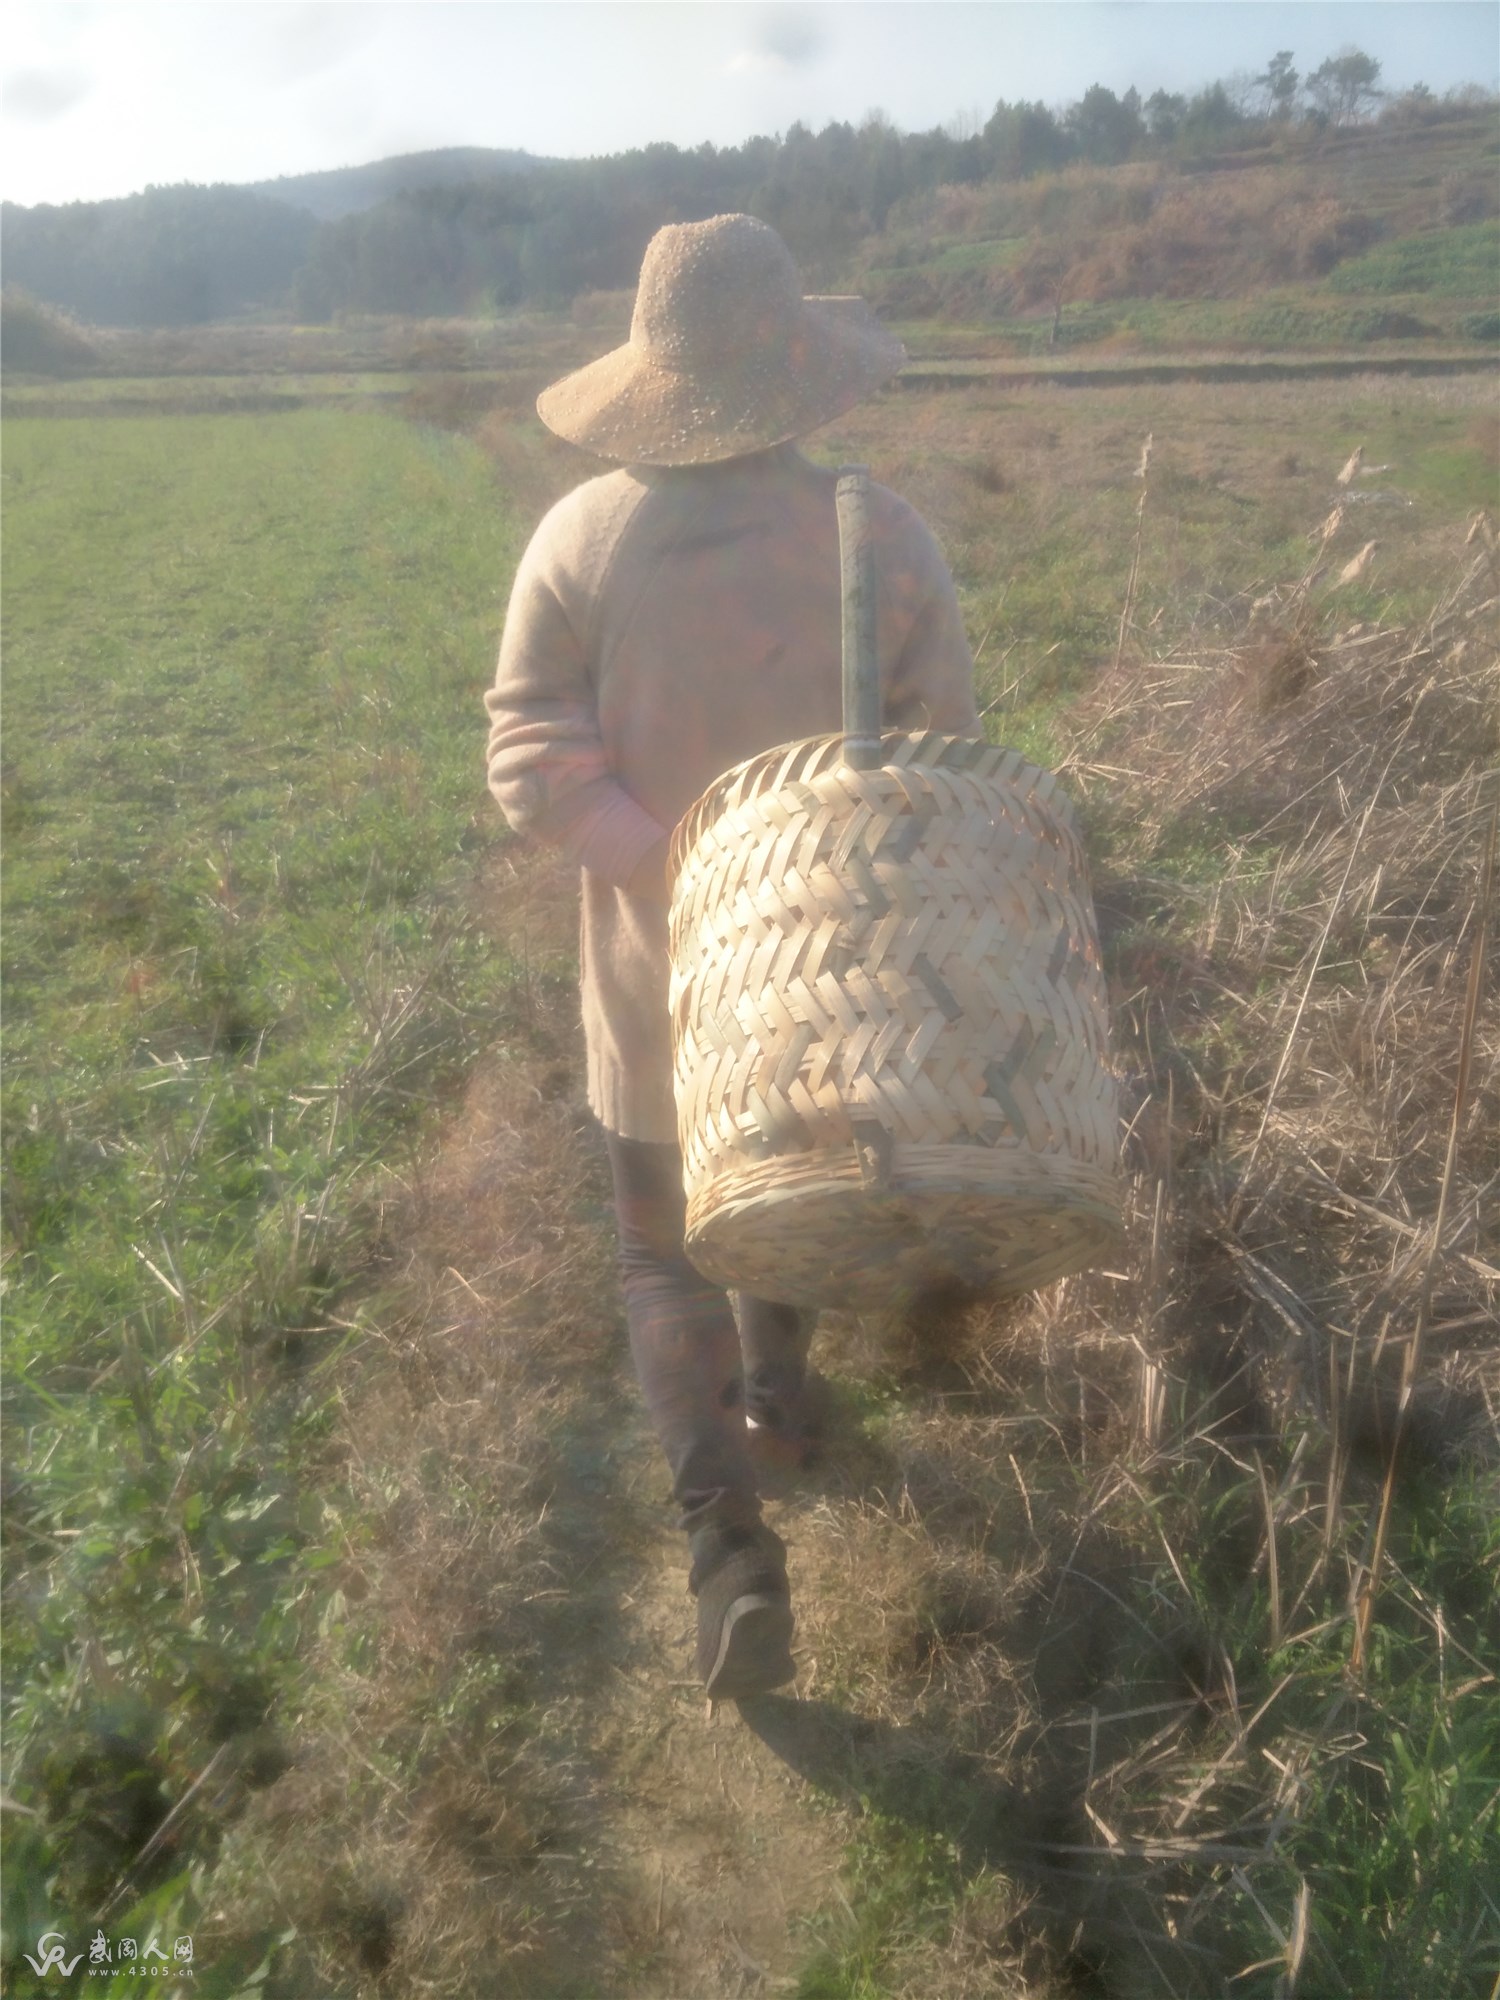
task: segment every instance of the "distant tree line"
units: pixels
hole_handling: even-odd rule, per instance
[[[229,317],[252,304],[286,300],[294,276],[312,250],[317,224],[307,212],[233,186],[197,187],[155,187],[121,200],[23,208],[7,202],[0,213],[5,282],[97,325],[180,326]]]
[[[1097,83],[1066,109],[1003,99],[980,129],[902,134],[880,113],[813,132],[805,125],[729,148],[657,145],[588,161],[537,161],[518,171],[514,155],[496,155],[495,171],[479,172],[474,152],[463,155],[467,176],[450,184],[409,186],[353,214],[319,222],[308,211],[259,192],[227,186],[154,188],[125,200],[28,209],[4,205],[6,280],[95,324],[178,326],[262,310],[289,309],[307,320],[348,312],[436,315],[504,312],[525,305],[558,305],[586,292],[633,285],[645,244],[659,226],[735,209],[757,213],[784,233],[812,287],[835,282],[862,241],[882,231],[896,205],[944,185],[1023,180],[1080,162],[1102,166],[1273,143],[1292,128],[1347,129],[1381,108],[1380,63],[1348,48],[1303,78],[1290,51],[1277,51],[1262,74],[1213,83],[1197,94],[1115,92]],[[1384,116],[1437,117],[1449,111],[1421,86],[1384,110]]]

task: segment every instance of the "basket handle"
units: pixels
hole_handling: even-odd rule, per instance
[[[882,763],[879,668],[877,650],[875,556],[868,504],[870,481],[867,467],[847,466],[840,469],[836,490],[842,584],[842,660],[843,758],[855,770],[877,769]]]

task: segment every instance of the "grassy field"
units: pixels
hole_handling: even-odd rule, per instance
[[[336,1399],[336,1356],[357,1333],[345,1295],[380,1258],[383,1180],[495,1032],[512,971],[465,916],[472,858],[497,832],[475,783],[477,694],[514,542],[513,512],[474,448],[376,416],[317,412],[266,423],[233,416],[7,427],[6,1075],[8,1730],[13,1779],[46,1816],[8,1822],[18,1841],[6,1873],[8,1952],[53,1914],[109,1907],[124,1929],[152,1917],[182,1930],[194,1895],[175,1842],[139,1857],[164,1808],[211,1764],[279,1755],[259,1734],[327,1600],[318,1582],[343,1537],[313,1474]]]
[[[1372,538],[1379,558],[1339,602],[1347,617],[1407,619],[1430,603],[1434,560],[1451,546],[1453,526],[1495,498],[1500,441],[1485,377],[1394,385],[1356,376],[1335,384],[1167,384],[1079,390],[1037,385],[1011,391],[991,383],[928,395],[888,397],[828,436],[828,457],[865,454],[884,477],[940,526],[991,696],[996,733],[1052,760],[1060,698],[1081,692],[1114,657],[1134,535],[1142,529],[1134,620],[1150,642],[1228,640],[1242,629],[1259,594],[1307,568],[1309,539],[1340,494],[1334,477],[1357,446],[1370,470],[1351,483],[1337,546],[1351,554]],[[1153,442],[1143,516],[1139,462],[1148,436]]]
[[[1064,767],[1089,824],[1130,1126],[1131,1238],[1121,1265],[1012,1308],[877,1325],[829,1314],[819,1346],[838,1398],[824,1464],[776,1508],[800,1605],[798,1696],[707,1721],[686,1669],[687,1606],[659,1468],[628,1385],[599,1152],[581,1111],[571,981],[572,884],[506,840],[481,788],[479,710],[514,554],[543,505],[585,469],[516,406],[437,377],[407,389],[406,419],[360,400],[275,413],[14,418],[6,424],[6,1983],[16,1995],[83,1987],[25,1967],[41,1933],[195,1939],[196,1995],[700,1996],[780,1990],[805,2000],[1490,1997],[1500,1976],[1500,1732],[1494,1320],[1500,1253],[1480,1198],[1500,1167],[1495,980],[1468,1014],[1481,876],[1497,749],[1496,588],[1494,413],[1485,380],[906,391],[881,398],[813,442],[820,458],[866,460],[933,521],[958,577],[992,732]]]

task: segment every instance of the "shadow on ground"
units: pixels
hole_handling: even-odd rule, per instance
[[[1049,1846],[1077,1844],[1081,1833],[1070,1812],[1041,1804],[995,1778],[978,1758],[951,1749],[924,1731],[860,1717],[830,1703],[768,1694],[738,1704],[742,1720],[773,1754],[808,1783],[846,1805],[866,1808],[951,1841],[967,1867],[995,1866],[1012,1873],[1039,1866]]]
[[[1111,1858],[1090,1838],[1081,1803],[1055,1787],[1047,1798],[999,1780],[980,1758],[953,1749],[928,1731],[863,1718],[828,1702],[767,1694],[739,1704],[741,1719],[771,1753],[806,1783],[847,1807],[873,1813],[949,1843],[966,1877],[990,1867],[1030,1893],[1027,1927],[1047,1938],[1068,1990],[1085,2000],[1099,2000],[1124,1992],[1203,1992],[1208,1955],[1165,1934],[1157,1910],[1163,1886],[1159,1863],[1144,1856]]]

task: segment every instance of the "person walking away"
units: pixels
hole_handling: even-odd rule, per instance
[[[581,990],[589,1104],[602,1125],[613,1181],[629,1345],[646,1406],[671,1471],[697,1606],[697,1668],[711,1698],[741,1699],[790,1681],[793,1622],[783,1543],[762,1520],[752,1442],[796,1434],[805,1422],[808,1319],[788,1305],[719,1291],[687,1261],[668,1016],[667,837],[687,806],[730,766],[777,744],[841,728],[841,602],[834,472],[811,463],[794,442],[849,409],[896,373],[905,352],[858,300],[804,299],[792,255],[772,228],[743,214],[663,227],[645,251],[628,342],[543,392],[537,410],[552,431],[619,468],[587,480],[550,509],[515,574],[489,710],[488,784],[514,830],[560,847],[582,870]],[[978,734],[971,659],[950,574],[931,534],[909,504],[879,484],[871,487],[883,714],[887,728]]]

